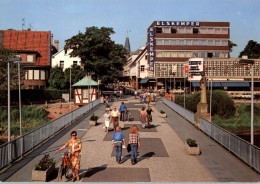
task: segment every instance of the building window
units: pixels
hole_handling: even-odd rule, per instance
[[[191,34],[192,34],[192,28],[186,28],[186,33]]]
[[[215,40],[215,44],[216,46],[220,46],[220,40]]]
[[[82,89],[82,97],[85,99],[89,98],[88,97],[88,89]]]
[[[207,45],[206,40],[200,40],[200,45]]]
[[[181,58],[185,57],[185,53],[183,52],[179,52],[178,55],[178,57],[183,57]]]
[[[193,45],[199,45],[199,40],[193,40]]]
[[[186,52],[186,56],[187,58],[191,58],[192,56],[192,52]]]
[[[63,70],[64,68],[64,61],[60,61],[60,66]]]
[[[177,41],[179,40],[172,40],[171,43],[172,41],[172,45],[177,45],[178,44]]]
[[[33,80],[33,70],[28,70],[28,78],[29,80]]]
[[[177,33],[177,32],[176,28],[171,28],[171,33],[173,33],[173,34]]]
[[[156,27],[156,33],[162,33],[162,28],[158,27]]]
[[[40,79],[42,80],[45,80],[45,70],[41,70],[40,78],[41,77]]]
[[[149,59],[148,58],[148,55],[145,55],[145,60]]]
[[[156,57],[162,57],[162,52],[158,51],[156,53]]]
[[[177,58],[178,56],[177,52],[171,52],[171,57]]]
[[[193,57],[198,57],[198,52],[193,52]]]
[[[162,32],[165,33],[171,33],[171,31],[170,27],[164,27],[163,29],[162,27]]]
[[[178,29],[178,33],[182,33],[182,34],[186,33],[186,32],[185,28],[183,28],[179,27]]]
[[[201,52],[200,55],[200,57],[205,58],[206,56],[206,52]]]
[[[226,28],[222,28],[222,34],[228,34],[228,29]]]
[[[208,28],[208,34],[215,34],[215,29],[213,28]]]
[[[207,34],[208,32],[207,28],[201,28],[199,29],[201,34]]]
[[[215,57],[218,58],[220,57],[220,52],[215,52]]]
[[[27,55],[27,62],[33,62],[33,55]]]
[[[198,34],[199,33],[199,29],[197,28],[193,28],[193,34]]]
[[[77,65],[77,61],[73,61],[73,65],[76,66]]]
[[[186,40],[186,45],[192,45],[192,40]]]
[[[164,40],[164,45],[170,45],[170,40]]]
[[[213,53],[208,52],[210,53],[206,54],[208,55],[208,58],[212,58],[213,57]]]
[[[159,39],[156,40],[156,45],[163,45],[163,40]]]
[[[213,46],[214,45],[214,41],[212,40],[208,40],[208,46]]]
[[[228,46],[228,41],[226,40],[222,40],[222,46]]]
[[[34,70],[34,80],[39,80],[39,70]]]
[[[221,32],[220,28],[216,28],[215,30],[215,34],[221,34]]]
[[[141,72],[144,72],[145,68],[145,65],[141,65]]]
[[[28,78],[28,71],[25,71],[25,80],[29,79]]]
[[[179,40],[179,45],[184,45],[185,44],[184,40]]]

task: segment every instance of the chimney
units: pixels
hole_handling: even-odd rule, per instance
[[[59,44],[59,40],[54,40],[54,45],[57,50],[58,52],[59,50],[58,46]]]
[[[53,45],[53,34],[51,34],[51,45]]]
[[[243,59],[248,59],[248,56],[247,55],[243,55],[242,58]]]

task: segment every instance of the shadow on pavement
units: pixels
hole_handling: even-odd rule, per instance
[[[81,173],[83,174],[81,175],[86,174],[83,176],[88,178],[99,172],[103,171],[103,170],[107,169],[107,164],[105,164],[99,167],[96,167],[88,169],[85,173]]]
[[[149,152],[143,155],[138,159],[136,160],[139,162],[145,159],[148,159],[154,156],[156,154],[153,152]]]

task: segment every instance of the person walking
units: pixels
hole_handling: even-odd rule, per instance
[[[151,125],[152,119],[152,114],[151,113],[153,112],[152,108],[148,106],[148,108],[146,112],[147,112],[147,119],[148,127],[152,126]]]
[[[125,140],[125,136],[123,132],[121,131],[121,127],[119,126],[116,127],[116,131],[112,136],[112,148],[115,148],[116,152],[116,161],[119,165],[121,161],[122,149],[122,145],[126,146]]]
[[[145,107],[142,107],[140,114],[140,120],[142,124],[142,128],[145,128],[146,120],[147,116],[147,112],[145,111]]]
[[[79,182],[79,176],[78,174],[80,167],[81,152],[82,146],[81,140],[76,138],[77,134],[77,132],[76,131],[72,131],[71,134],[71,139],[70,139],[65,143],[66,144],[59,149],[55,151],[57,152],[60,151],[68,147],[68,156],[70,157],[72,166],[72,176],[73,174],[72,182],[76,181],[75,180],[75,175],[77,179]]]
[[[136,164],[137,162],[137,150],[140,149],[140,137],[138,131],[139,133],[139,131],[136,125],[132,126],[129,132],[129,143],[131,146],[131,161],[132,165]]]
[[[125,119],[125,112],[127,108],[124,103],[123,101],[120,106],[120,110],[119,108],[120,112],[120,121],[124,121]]]
[[[113,124],[114,132],[116,131],[116,127],[118,126],[118,122],[120,117],[120,113],[119,112],[114,105],[112,112],[111,110],[110,119],[110,120]]]
[[[137,94],[138,94],[136,90],[135,89],[134,96],[135,94],[135,99],[137,99]]]
[[[109,110],[106,110],[105,115],[104,113],[104,118],[105,132],[108,132],[109,128],[110,120],[110,115]]]
[[[110,104],[108,104],[109,98],[106,94],[104,101],[105,99],[105,104],[106,106]]]

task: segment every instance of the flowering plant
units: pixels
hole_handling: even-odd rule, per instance
[[[196,142],[196,140],[190,139],[190,138],[186,140],[186,143],[191,147],[197,147],[198,146]]]

